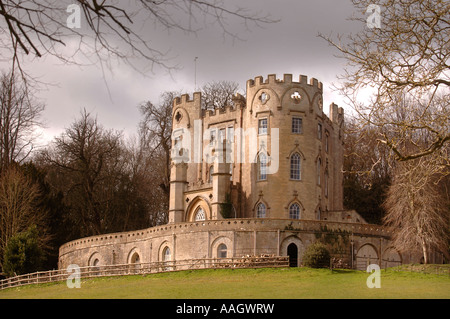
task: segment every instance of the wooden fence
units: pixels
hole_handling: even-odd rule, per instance
[[[223,258],[210,258],[160,262],[142,263],[112,265],[94,266],[78,267],[76,275],[81,279],[110,276],[141,275],[164,272],[197,269],[206,269],[229,268],[233,269],[242,268],[289,267],[289,256],[245,256],[247,257]],[[12,277],[6,279],[0,280],[0,290],[13,287],[17,287],[25,285],[63,281],[68,280],[70,276],[76,273],[61,268],[60,270],[54,270],[38,272]]]

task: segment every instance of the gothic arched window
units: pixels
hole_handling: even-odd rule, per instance
[[[267,158],[266,154],[262,153],[260,153],[258,157],[258,180],[267,180]]]
[[[227,258],[227,246],[223,243],[219,245],[217,249],[217,257],[220,258]]]
[[[195,215],[195,216],[194,220],[197,221],[204,221],[206,219],[206,215],[204,209],[201,207],[199,207],[196,212]]]
[[[259,203],[257,206],[257,212],[256,217],[259,218],[265,218],[266,216],[266,207],[264,203]]]
[[[290,179],[295,180],[301,180],[301,158],[299,153],[295,153],[291,155],[290,162]]]
[[[300,211],[301,209],[299,204],[298,203],[294,203],[290,205],[289,210],[289,218],[292,219],[300,219]]]

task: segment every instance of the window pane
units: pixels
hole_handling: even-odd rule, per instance
[[[171,257],[171,253],[169,247],[166,247],[163,254],[164,261],[170,261]]]
[[[266,207],[263,203],[259,203],[261,204],[258,204],[257,209],[257,218],[265,218],[266,216]]]
[[[218,137],[219,143],[223,145],[223,143],[225,139],[225,129],[220,129],[219,131],[219,135]]]
[[[300,171],[301,165],[300,160],[300,156],[298,153],[294,153],[291,157],[290,168],[290,178],[294,180],[300,180],[301,178]]]
[[[227,246],[225,244],[221,244],[218,246],[217,253],[218,258],[227,258]]]
[[[215,143],[216,137],[216,130],[214,129],[215,130],[210,130],[210,143],[211,145]]]
[[[261,119],[259,120],[258,129],[258,134],[267,134],[267,119]]]
[[[234,127],[228,127],[227,132],[227,139],[230,143],[234,143]]]
[[[289,218],[292,219],[299,219],[300,217],[300,206],[296,203],[295,203],[291,205],[289,211]]]
[[[318,139],[322,139],[322,124],[320,123],[318,123]]]
[[[294,117],[292,120],[292,133],[296,133],[298,134],[302,133],[302,118],[300,118]]]
[[[258,180],[266,180],[267,178],[267,158],[265,154],[263,153],[261,153],[258,158]]]
[[[203,208],[200,207],[197,211],[195,217],[195,221],[204,221],[206,219],[205,212],[203,209]]]

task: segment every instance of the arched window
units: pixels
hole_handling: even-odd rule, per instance
[[[172,260],[171,259],[171,252],[169,247],[165,247],[163,251],[163,260],[164,262]]]
[[[223,243],[219,245],[217,249],[217,257],[220,258],[227,258],[227,246]]]
[[[296,153],[295,153],[291,156],[290,163],[290,179],[295,180],[301,180],[301,159],[300,154]]]
[[[266,154],[262,153],[260,153],[258,157],[258,180],[267,180],[267,158]]]
[[[289,208],[289,218],[292,219],[300,219],[300,207],[298,203],[293,203]]]
[[[206,215],[204,209],[201,207],[199,207],[196,212],[194,220],[197,221],[204,221],[206,219]]]
[[[257,212],[256,217],[259,218],[265,218],[266,216],[266,207],[264,203],[259,203],[257,206]]]

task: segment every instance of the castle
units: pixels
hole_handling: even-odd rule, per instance
[[[201,93],[195,92],[191,100],[187,94],[175,99],[173,103],[172,157],[168,224],[137,231],[94,236],[73,241],[60,247],[59,268],[64,268],[71,264],[83,266],[145,263],[261,255],[289,256],[291,266],[301,266],[303,252],[313,241],[322,240],[329,245],[332,255],[341,259],[353,268],[362,269],[373,263],[386,267],[413,261],[416,256],[400,254],[390,246],[391,230],[381,226],[367,224],[361,216],[354,211],[343,210],[343,134],[344,110],[332,102],[328,117],[323,111],[323,89],[321,81],[301,75],[297,80],[285,73],[282,80],[270,74],[265,81],[261,76],[247,81],[246,96],[235,94],[232,104],[221,109],[210,109],[202,103]]]

